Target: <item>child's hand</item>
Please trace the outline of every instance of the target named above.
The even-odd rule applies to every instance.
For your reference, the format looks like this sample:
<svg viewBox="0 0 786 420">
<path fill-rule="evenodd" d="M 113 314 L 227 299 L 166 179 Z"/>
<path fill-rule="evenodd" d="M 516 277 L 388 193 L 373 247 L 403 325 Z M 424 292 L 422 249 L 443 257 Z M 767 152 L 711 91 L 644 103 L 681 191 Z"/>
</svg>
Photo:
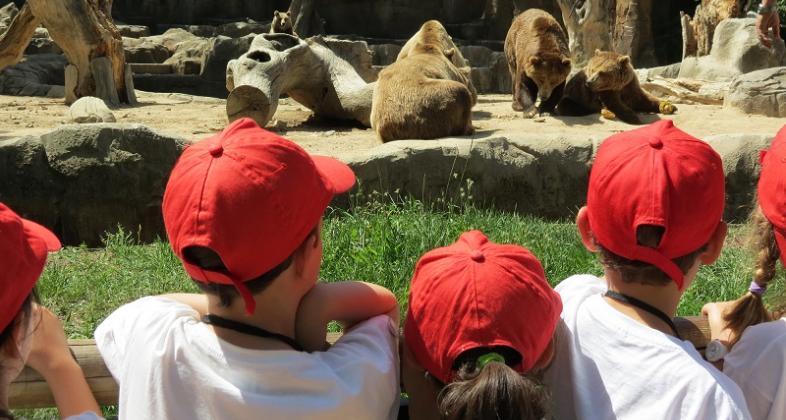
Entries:
<svg viewBox="0 0 786 420">
<path fill-rule="evenodd" d="M 728 328 L 728 323 L 725 319 L 726 314 L 731 310 L 735 302 L 736 301 L 728 301 L 726 302 L 716 302 L 705 304 L 702 309 L 702 315 L 707 317 L 710 329 L 711 340 L 719 340 L 728 346 L 730 342 L 733 343 L 736 337 L 731 329 Z"/>
</svg>

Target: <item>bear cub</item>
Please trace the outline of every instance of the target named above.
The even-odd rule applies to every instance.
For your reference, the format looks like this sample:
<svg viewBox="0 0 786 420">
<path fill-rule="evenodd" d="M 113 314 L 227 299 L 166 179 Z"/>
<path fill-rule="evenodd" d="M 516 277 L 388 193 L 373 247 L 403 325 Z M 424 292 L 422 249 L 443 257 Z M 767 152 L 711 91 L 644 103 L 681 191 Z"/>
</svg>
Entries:
<svg viewBox="0 0 786 420">
<path fill-rule="evenodd" d="M 660 100 L 645 91 L 641 87 L 629 57 L 618 53 L 596 50 L 594 55 L 588 62 L 586 67 L 572 76 L 566 85 L 564 95 L 558 106 L 557 111 L 559 115 L 570 116 L 582 116 L 601 112 L 604 117 L 611 119 L 616 118 L 630 124 L 643 124 L 636 112 L 671 114 L 678 109 L 669 102 Z"/>
</svg>

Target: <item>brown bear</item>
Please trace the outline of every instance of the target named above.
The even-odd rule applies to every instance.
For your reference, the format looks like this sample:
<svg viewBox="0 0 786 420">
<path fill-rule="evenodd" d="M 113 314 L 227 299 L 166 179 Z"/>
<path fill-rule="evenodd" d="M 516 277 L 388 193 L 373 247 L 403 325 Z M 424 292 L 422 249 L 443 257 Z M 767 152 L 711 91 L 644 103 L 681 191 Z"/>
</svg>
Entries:
<svg viewBox="0 0 786 420">
<path fill-rule="evenodd" d="M 566 36 L 562 28 L 552 15 L 540 9 L 528 9 L 515 18 L 509 30 L 505 41 L 504 48 L 513 84 L 513 110 L 524 111 L 526 116 L 531 117 L 536 113 L 552 112 L 557 105 L 562 95 L 566 80 L 571 70 L 571 62 Z"/>
<path fill-rule="evenodd" d="M 284 33 L 292 35 L 297 36 L 293 28 L 293 24 L 290 11 L 284 12 L 280 12 L 275 9 L 272 21 L 270 31 L 271 34 L 276 33 Z"/>
<path fill-rule="evenodd" d="M 661 101 L 642 89 L 628 56 L 612 52 L 596 50 L 594 55 L 588 62 L 586 68 L 573 75 L 567 83 L 563 97 L 558 106 L 557 111 L 559 115 L 572 116 L 581 116 L 602 112 L 607 119 L 616 117 L 629 124 L 642 124 L 637 112 L 672 114 L 678 109 L 668 101 Z"/>
<path fill-rule="evenodd" d="M 471 109 L 476 104 L 477 94 L 469 78 L 470 70 L 469 66 L 459 67 L 453 63 L 467 63 L 439 21 L 432 20 L 425 23 L 417 33 L 409 40 L 395 62 L 380 72 L 377 84 L 374 91 L 371 114 L 371 126 L 383 142 L 401 139 L 430 139 L 448 136 L 473 134 Z"/>
</svg>

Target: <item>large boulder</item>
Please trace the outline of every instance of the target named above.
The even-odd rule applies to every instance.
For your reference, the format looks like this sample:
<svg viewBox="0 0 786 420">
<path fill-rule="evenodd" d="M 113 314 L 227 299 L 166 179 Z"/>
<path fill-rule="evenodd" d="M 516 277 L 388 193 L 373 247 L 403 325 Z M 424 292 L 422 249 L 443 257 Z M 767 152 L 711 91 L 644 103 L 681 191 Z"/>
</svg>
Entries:
<svg viewBox="0 0 786 420">
<path fill-rule="evenodd" d="M 0 94 L 18 96 L 36 96 L 58 98 L 64 97 L 64 69 L 68 62 L 62 55 L 48 54 L 40 54 L 26 57 L 16 65 L 0 70 Z"/>
<path fill-rule="evenodd" d="M 347 161 L 359 178 L 359 188 L 362 193 L 376 191 L 408 195 L 428 201 L 453 200 L 465 200 L 471 196 L 471 200 L 479 205 L 551 218 L 570 218 L 585 201 L 590 164 L 598 139 L 589 136 L 545 138 L 541 136 L 524 134 L 516 138 L 492 137 L 482 139 L 448 138 L 431 141 L 411 140 L 389 142 L 362 155 L 351 157 Z"/>
<path fill-rule="evenodd" d="M 146 241 L 165 236 L 161 215 L 161 200 L 170 171 L 186 144 L 184 140 L 160 134 L 140 125 L 108 124 L 65 125 L 41 136 L 0 141 L 0 175 L 4 181 L 0 186 L 0 199 L 24 215 L 42 223 L 54 231 L 67 244 L 74 245 L 84 243 L 92 246 L 99 245 L 106 232 L 116 230 L 119 226 L 128 231 L 139 233 L 140 239 Z"/>
<path fill-rule="evenodd" d="M 149 39 L 140 39 L 124 37 L 123 44 L 126 62 L 131 63 L 164 63 L 173 53 L 162 44 Z"/>
<path fill-rule="evenodd" d="M 755 25 L 755 19 L 749 18 L 723 20 L 716 28 L 713 38 L 713 42 L 710 55 L 701 57 L 686 57 L 681 64 L 679 71 L 679 77 L 684 78 L 715 81 L 727 81 L 738 75 L 762 69 L 786 65 L 786 47 L 783 40 L 779 39 L 774 42 L 772 50 L 764 46 L 759 41 Z"/>
<path fill-rule="evenodd" d="M 755 192 L 760 170 L 759 158 L 761 150 L 768 149 L 772 136 L 749 134 L 724 134 L 704 138 L 722 157 L 726 179 L 726 205 L 724 219 L 734 221 L 745 221 L 750 213 L 755 197 Z"/>
<path fill-rule="evenodd" d="M 226 72 L 228 62 L 239 57 L 247 52 L 255 36 L 251 34 L 237 38 L 232 38 L 224 36 L 220 36 L 210 39 L 205 49 L 205 53 L 201 67 L 201 75 L 203 79 L 213 82 L 217 82 L 221 84 L 225 84 Z"/>
<path fill-rule="evenodd" d="M 776 67 L 752 72 L 735 77 L 730 84 L 729 91 L 725 98 L 724 106 L 738 109 L 749 114 L 759 114 L 774 117 L 786 117 L 786 67 Z"/>
</svg>

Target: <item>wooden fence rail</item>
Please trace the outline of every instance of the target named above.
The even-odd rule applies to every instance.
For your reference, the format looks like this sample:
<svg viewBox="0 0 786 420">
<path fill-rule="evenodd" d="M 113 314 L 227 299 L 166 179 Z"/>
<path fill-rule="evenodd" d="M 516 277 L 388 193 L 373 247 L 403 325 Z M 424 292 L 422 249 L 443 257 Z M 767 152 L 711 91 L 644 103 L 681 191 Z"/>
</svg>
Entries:
<svg viewBox="0 0 786 420">
<path fill-rule="evenodd" d="M 69 343 L 97 400 L 100 405 L 116 405 L 118 398 L 118 387 L 103 361 L 93 340 L 70 340 Z M 15 409 L 55 407 L 55 403 L 52 395 L 44 379 L 36 371 L 26 368 L 10 387 L 9 400 L 10 407 Z M 709 340 L 709 330 L 706 318 L 700 317 L 689 317 L 683 318 L 677 317 L 675 323 L 682 337 L 702 351 Z M 332 333 L 328 335 L 328 342 L 333 343 L 340 337 L 340 333 Z"/>
</svg>

